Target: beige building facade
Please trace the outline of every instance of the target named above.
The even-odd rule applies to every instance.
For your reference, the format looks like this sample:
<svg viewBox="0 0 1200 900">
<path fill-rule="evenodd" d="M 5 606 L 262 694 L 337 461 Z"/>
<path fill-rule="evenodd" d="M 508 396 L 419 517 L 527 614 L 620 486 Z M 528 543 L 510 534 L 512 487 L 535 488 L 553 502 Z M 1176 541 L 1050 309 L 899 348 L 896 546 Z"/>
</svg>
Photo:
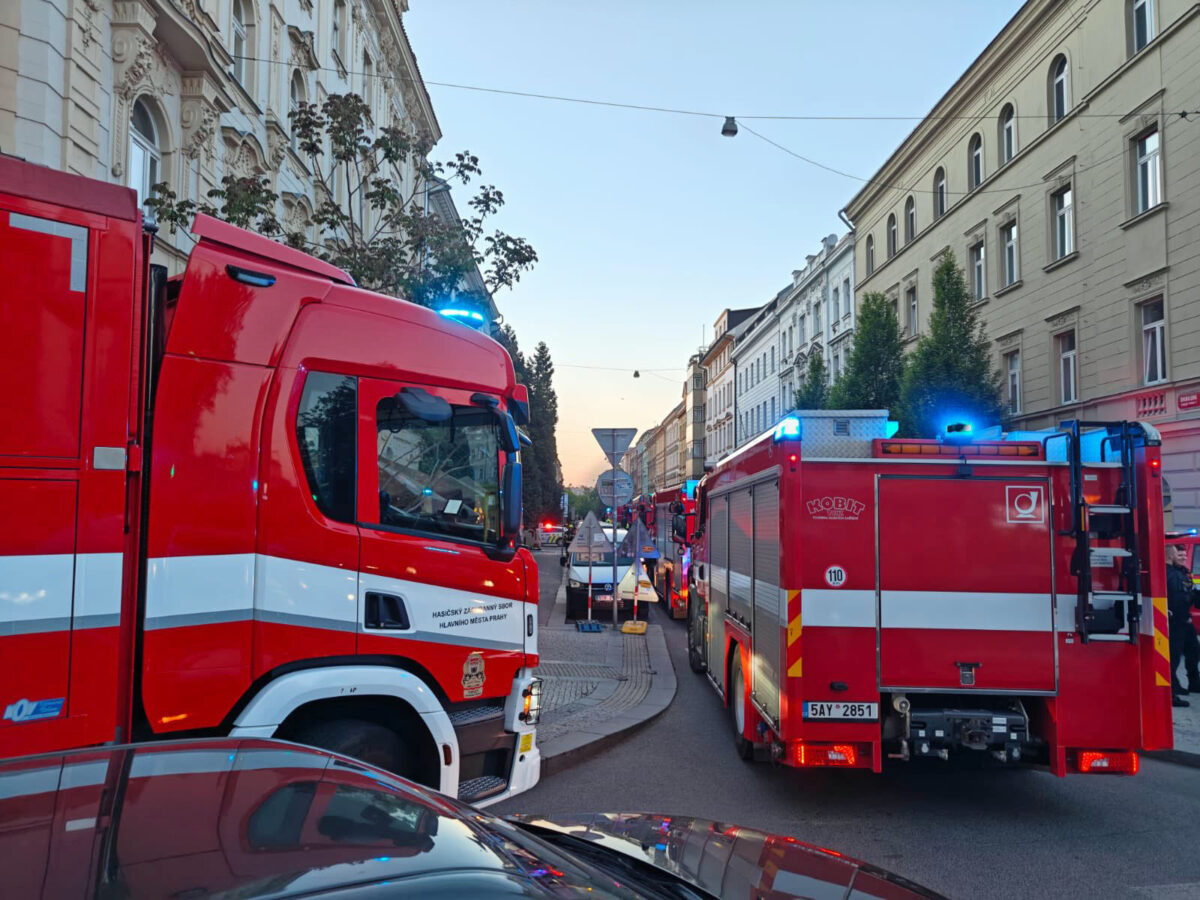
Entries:
<svg viewBox="0 0 1200 900">
<path fill-rule="evenodd" d="M 856 230 L 855 293 L 882 292 L 892 298 L 911 347 L 927 328 L 932 299 L 931 275 L 944 253 L 953 252 L 978 306 L 1002 374 L 1010 428 L 1041 428 L 1072 417 L 1091 420 L 1140 419 L 1159 427 L 1164 437 L 1164 468 L 1176 527 L 1200 527 L 1200 123 L 1195 112 L 1200 89 L 1200 5 L 1179 0 L 1029 0 L 845 209 Z"/>
<path fill-rule="evenodd" d="M 300 102 L 319 102 L 332 93 L 358 92 L 369 104 L 377 123 L 396 123 L 435 142 L 441 134 L 401 21 L 408 0 L 5 0 L 0 3 L 0 151 L 53 168 L 131 186 L 144 198 L 153 183 L 165 181 L 179 197 L 199 201 L 227 175 L 264 177 L 281 198 L 276 214 L 286 230 L 300 230 L 314 207 L 313 179 L 307 162 L 292 145 L 287 112 Z M 178 272 L 192 243 L 184 236 L 163 234 L 155 258 Z M 415 185 L 415 166 L 392 173 L 407 191 Z"/>
</svg>

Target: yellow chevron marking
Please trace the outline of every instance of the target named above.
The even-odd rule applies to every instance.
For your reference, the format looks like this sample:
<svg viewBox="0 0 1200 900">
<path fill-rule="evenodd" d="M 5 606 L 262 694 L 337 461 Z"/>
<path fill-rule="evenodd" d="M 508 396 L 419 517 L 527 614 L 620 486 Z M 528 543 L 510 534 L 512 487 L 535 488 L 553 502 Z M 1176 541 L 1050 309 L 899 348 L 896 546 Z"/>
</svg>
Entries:
<svg viewBox="0 0 1200 900">
<path fill-rule="evenodd" d="M 797 641 L 801 635 L 801 614 L 797 614 L 788 624 L 787 639 L 789 647 Z"/>
<path fill-rule="evenodd" d="M 789 677 L 801 677 L 802 673 L 802 659 L 797 659 L 789 668 L 787 673 Z"/>
<path fill-rule="evenodd" d="M 1162 674 L 1156 673 L 1156 687 L 1170 686 L 1170 681 L 1165 677 Z"/>
<path fill-rule="evenodd" d="M 1161 631 L 1156 629 L 1154 635 L 1154 646 L 1159 655 L 1163 657 L 1169 661 L 1169 641 L 1167 636 Z"/>
<path fill-rule="evenodd" d="M 1156 610 L 1164 615 L 1167 615 L 1167 597 L 1153 597 L 1152 602 L 1153 606 Z"/>
</svg>

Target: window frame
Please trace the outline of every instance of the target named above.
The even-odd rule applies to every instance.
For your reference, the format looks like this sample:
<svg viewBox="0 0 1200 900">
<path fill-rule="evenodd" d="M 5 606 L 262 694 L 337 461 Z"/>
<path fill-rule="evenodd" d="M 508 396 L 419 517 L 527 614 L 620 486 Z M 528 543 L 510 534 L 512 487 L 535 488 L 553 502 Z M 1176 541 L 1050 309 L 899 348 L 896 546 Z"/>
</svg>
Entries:
<svg viewBox="0 0 1200 900">
<path fill-rule="evenodd" d="M 905 227 L 905 244 L 911 243 L 915 237 L 917 232 L 916 211 L 915 199 L 910 194 L 905 203 L 904 213 Z"/>
<path fill-rule="evenodd" d="M 906 309 L 907 321 L 907 337 L 910 338 L 916 337 L 918 333 L 918 317 L 919 311 L 917 293 L 917 287 L 914 283 L 905 288 Z"/>
<path fill-rule="evenodd" d="M 1017 153 L 1015 107 L 1013 103 L 1009 102 L 1002 108 L 999 120 L 999 164 L 1003 166 L 1012 161 Z"/>
<path fill-rule="evenodd" d="M 945 215 L 947 204 L 946 175 L 944 167 L 939 166 L 936 170 L 934 176 L 933 208 L 935 221 Z"/>
<path fill-rule="evenodd" d="M 874 273 L 875 266 L 874 253 L 874 246 L 873 235 L 867 235 L 865 243 L 865 263 L 867 275 L 869 276 Z"/>
<path fill-rule="evenodd" d="M 1020 281 L 1019 237 L 1018 224 L 1016 217 L 1007 220 L 999 226 L 998 230 L 1001 249 L 1000 257 L 1001 289 L 1012 287 Z"/>
<path fill-rule="evenodd" d="M 968 255 L 972 271 L 972 288 L 974 301 L 978 302 L 987 298 L 986 260 L 986 241 L 981 238 L 976 242 L 968 247 Z M 980 251 L 977 259 L 975 255 L 976 250 Z"/>
<path fill-rule="evenodd" d="M 886 231 L 887 243 L 887 257 L 889 260 L 895 256 L 898 248 L 898 235 L 897 222 L 895 213 L 891 213 L 888 218 Z"/>
<path fill-rule="evenodd" d="M 983 146 L 982 136 L 977 132 L 971 136 L 968 145 L 968 174 L 969 190 L 975 190 L 981 185 L 985 177 Z"/>
<path fill-rule="evenodd" d="M 1071 98 L 1069 68 L 1069 61 L 1065 53 L 1060 53 L 1054 57 L 1051 64 L 1049 82 L 1048 112 L 1049 124 L 1052 125 L 1064 119 L 1071 110 Z M 1060 84 L 1061 86 L 1061 109 L 1060 106 Z"/>
<path fill-rule="evenodd" d="M 248 0 L 232 0 L 230 10 L 230 38 L 233 69 L 232 73 L 235 80 L 244 86 L 246 82 L 246 50 L 248 46 L 248 31 L 245 21 L 245 4 Z"/>
<path fill-rule="evenodd" d="M 1137 216 L 1150 211 L 1164 201 L 1161 130 L 1157 123 L 1151 127 L 1140 131 L 1131 138 L 1131 148 L 1133 167 L 1133 215 Z M 1143 165 L 1152 159 L 1154 164 L 1152 181 L 1148 177 L 1145 192 L 1143 188 Z M 1152 136 L 1155 138 L 1155 148 L 1152 153 L 1143 153 L 1141 145 Z M 1150 202 L 1152 192 L 1154 202 Z"/>
<path fill-rule="evenodd" d="M 1003 353 L 1006 390 L 1007 394 L 1006 401 L 1008 415 L 1016 415 L 1021 413 L 1021 351 L 1019 347 Z"/>
<path fill-rule="evenodd" d="M 155 114 L 155 110 L 146 97 L 137 97 L 130 107 L 129 120 L 128 157 L 126 184 L 138 193 L 139 207 L 144 207 L 149 198 L 153 185 L 165 180 L 162 141 L 161 137 L 162 127 Z M 136 150 L 152 165 L 142 165 L 138 167 L 141 174 L 141 184 L 135 185 L 131 183 L 134 171 L 133 156 Z M 145 135 L 135 124 L 135 114 L 139 108 L 144 111 L 147 120 L 153 131 L 153 135 Z"/>
<path fill-rule="evenodd" d="M 1138 314 L 1141 337 L 1142 384 L 1146 386 L 1162 384 L 1168 380 L 1167 371 L 1168 362 L 1166 352 L 1166 310 L 1164 295 L 1158 295 L 1138 303 Z M 1146 341 L 1153 335 L 1156 347 L 1156 364 L 1158 368 L 1158 378 L 1150 379 L 1150 359 Z M 1146 310 L 1157 305 L 1159 309 L 1159 317 L 1148 324 L 1146 320 Z"/>
<path fill-rule="evenodd" d="M 1074 203 L 1073 184 L 1069 183 L 1050 194 L 1050 207 L 1052 226 L 1050 230 L 1051 244 L 1051 258 L 1053 262 L 1061 261 L 1075 252 L 1076 247 L 1074 217 Z"/>
<path fill-rule="evenodd" d="M 1060 403 L 1064 405 L 1078 402 L 1078 347 L 1076 330 L 1073 328 L 1055 335 L 1055 345 L 1059 363 L 1058 368 L 1059 390 Z M 1069 349 L 1064 348 L 1066 338 L 1070 339 L 1071 345 Z"/>
<path fill-rule="evenodd" d="M 1156 34 L 1154 15 L 1155 11 L 1153 0 L 1131 0 L 1128 4 L 1128 11 L 1127 26 L 1129 30 L 1129 55 L 1133 56 L 1139 53 L 1155 40 Z M 1139 45 L 1138 38 L 1138 14 L 1139 8 L 1144 14 L 1145 32 L 1144 39 Z"/>
</svg>

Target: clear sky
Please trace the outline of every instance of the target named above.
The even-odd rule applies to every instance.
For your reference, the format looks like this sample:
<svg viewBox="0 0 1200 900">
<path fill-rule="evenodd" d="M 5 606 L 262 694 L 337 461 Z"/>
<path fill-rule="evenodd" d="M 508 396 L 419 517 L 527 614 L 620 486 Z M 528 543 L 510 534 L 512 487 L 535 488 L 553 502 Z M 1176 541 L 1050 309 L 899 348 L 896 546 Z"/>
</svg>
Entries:
<svg viewBox="0 0 1200 900">
<path fill-rule="evenodd" d="M 939 99 L 1021 5 L 1019 0 L 602 0 L 411 0 L 405 24 L 443 132 L 435 157 L 467 148 L 480 157 L 485 182 L 501 188 L 508 204 L 495 225 L 530 240 L 541 257 L 536 269 L 495 301 L 527 353 L 545 340 L 555 361 L 559 407 L 558 450 L 567 484 L 589 484 L 606 464 L 590 433 L 591 427 L 653 427 L 680 401 L 686 359 L 711 338 L 713 323 L 722 309 L 760 305 L 773 297 L 827 234 L 845 232 L 837 214 L 862 184 L 796 160 L 744 130 L 733 139 L 720 136 L 721 120 L 481 93 L 428 84 L 441 82 L 741 116 L 804 115 L 921 116 Z M 746 125 L 799 154 L 869 179 L 916 121 L 746 121 Z M 455 191 L 463 209 L 465 188 Z"/>
</svg>

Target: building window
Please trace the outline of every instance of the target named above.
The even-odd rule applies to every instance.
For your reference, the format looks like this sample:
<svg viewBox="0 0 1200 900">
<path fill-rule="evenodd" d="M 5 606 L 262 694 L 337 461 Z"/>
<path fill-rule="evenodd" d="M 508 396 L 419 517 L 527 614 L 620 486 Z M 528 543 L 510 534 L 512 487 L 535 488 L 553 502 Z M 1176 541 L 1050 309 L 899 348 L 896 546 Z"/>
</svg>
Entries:
<svg viewBox="0 0 1200 900">
<path fill-rule="evenodd" d="M 250 60 L 246 59 L 251 55 L 248 51 L 250 44 L 249 37 L 251 26 L 246 15 L 244 0 L 233 0 L 231 9 L 232 13 L 231 29 L 232 39 L 231 55 L 233 56 L 233 75 L 238 82 L 244 85 L 248 84 L 249 66 Z"/>
<path fill-rule="evenodd" d="M 843 296 L 845 299 L 845 307 L 844 316 L 850 316 L 852 312 L 852 295 L 850 289 L 850 280 L 847 278 L 843 280 Z"/>
<path fill-rule="evenodd" d="M 866 241 L 865 258 L 866 256 L 866 271 L 867 275 L 871 275 L 874 270 L 874 247 L 873 236 L 868 235 Z"/>
<path fill-rule="evenodd" d="M 1061 402 L 1065 404 L 1075 402 L 1077 398 L 1076 357 L 1076 339 L 1074 330 L 1058 335 L 1057 341 L 1059 358 L 1060 386 Z"/>
<path fill-rule="evenodd" d="M 773 375 L 776 370 L 776 351 L 774 345 L 770 349 L 770 371 Z"/>
<path fill-rule="evenodd" d="M 1145 384 L 1154 384 L 1166 380 L 1165 337 L 1165 328 L 1163 302 L 1161 298 L 1143 304 L 1141 310 L 1143 341 L 1143 367 Z"/>
<path fill-rule="evenodd" d="M 1133 0 L 1130 4 L 1130 33 L 1132 53 L 1136 53 L 1143 49 L 1154 37 L 1153 7 L 1152 0 Z"/>
<path fill-rule="evenodd" d="M 974 134 L 970 140 L 968 165 L 969 171 L 969 189 L 975 189 L 982 183 L 984 176 L 984 168 L 982 138 L 979 134 Z"/>
<path fill-rule="evenodd" d="M 346 14 L 347 9 L 345 0 L 335 0 L 333 5 L 332 28 L 332 48 L 340 58 L 345 58 L 345 42 L 347 29 Z"/>
<path fill-rule="evenodd" d="M 985 244 L 982 240 L 970 247 L 969 253 L 971 266 L 973 294 L 973 298 L 977 301 L 986 298 L 986 271 Z"/>
<path fill-rule="evenodd" d="M 897 249 L 897 224 L 895 215 L 891 214 L 888 219 L 887 226 L 887 256 L 890 260 L 895 254 Z"/>
<path fill-rule="evenodd" d="M 1019 412 L 1021 407 L 1020 400 L 1020 350 L 1015 350 L 1005 355 L 1005 366 L 1007 377 L 1007 395 L 1006 399 L 1009 413 L 1014 414 Z"/>
<path fill-rule="evenodd" d="M 802 344 L 806 342 L 807 338 L 806 323 L 806 315 L 800 315 L 798 321 L 798 325 L 799 339 Z"/>
<path fill-rule="evenodd" d="M 362 64 L 362 97 L 369 114 L 372 112 L 374 101 L 374 67 L 373 62 L 368 53 L 364 49 Z"/>
<path fill-rule="evenodd" d="M 1053 194 L 1052 198 L 1054 217 L 1054 259 L 1063 259 L 1074 251 L 1073 204 L 1072 189 L 1068 187 Z"/>
<path fill-rule="evenodd" d="M 1059 55 L 1053 62 L 1051 66 L 1050 97 L 1049 107 L 1051 124 L 1059 121 L 1066 115 L 1070 107 L 1070 99 L 1067 58 L 1063 55 Z"/>
<path fill-rule="evenodd" d="M 915 236 L 917 230 L 916 221 L 915 202 L 914 198 L 910 196 L 907 200 L 905 206 L 905 239 L 906 243 L 911 242 Z"/>
<path fill-rule="evenodd" d="M 773 395 L 770 399 L 771 421 L 773 422 L 775 418 L 776 412 L 776 399 Z"/>
<path fill-rule="evenodd" d="M 1016 152 L 1015 123 L 1015 113 L 1012 104 L 1005 104 L 1000 117 L 1000 164 L 1004 165 L 1012 159 Z"/>
<path fill-rule="evenodd" d="M 1002 266 L 1002 282 L 1005 287 L 1015 284 L 1019 277 L 1017 233 L 1017 224 L 1015 220 L 1001 227 L 1000 234 L 1003 251 Z"/>
<path fill-rule="evenodd" d="M 137 192 L 139 204 L 143 204 L 150 196 L 151 188 L 160 181 L 161 153 L 158 135 L 159 131 L 152 114 L 144 99 L 137 99 L 132 108 L 129 145 L 128 185 Z"/>
<path fill-rule="evenodd" d="M 906 290 L 906 306 L 908 319 L 907 324 L 908 335 L 914 337 L 917 333 L 918 318 L 917 295 L 917 290 L 914 285 Z"/>
<path fill-rule="evenodd" d="M 831 310 L 830 314 L 831 318 L 831 322 L 837 322 L 840 318 L 840 309 L 839 288 L 833 287 L 831 294 Z"/>
<path fill-rule="evenodd" d="M 933 192 L 934 216 L 935 220 L 945 214 L 946 206 L 946 178 L 944 169 L 940 167 L 935 171 Z"/>
<path fill-rule="evenodd" d="M 832 355 L 831 370 L 833 381 L 837 381 L 840 377 L 840 351 L 834 351 Z"/>
<path fill-rule="evenodd" d="M 818 301 L 813 304 L 813 333 L 815 337 L 822 333 L 822 328 L 820 308 L 820 302 Z"/>
<path fill-rule="evenodd" d="M 295 129 L 294 116 L 307 101 L 305 81 L 300 71 L 296 70 L 292 77 L 289 90 L 289 118 L 292 122 L 290 141 L 293 150 L 298 150 L 298 140 Z"/>
<path fill-rule="evenodd" d="M 1161 169 L 1159 132 L 1156 128 L 1135 139 L 1134 144 L 1136 184 L 1135 214 L 1139 214 L 1152 208 L 1161 202 Z"/>
</svg>

